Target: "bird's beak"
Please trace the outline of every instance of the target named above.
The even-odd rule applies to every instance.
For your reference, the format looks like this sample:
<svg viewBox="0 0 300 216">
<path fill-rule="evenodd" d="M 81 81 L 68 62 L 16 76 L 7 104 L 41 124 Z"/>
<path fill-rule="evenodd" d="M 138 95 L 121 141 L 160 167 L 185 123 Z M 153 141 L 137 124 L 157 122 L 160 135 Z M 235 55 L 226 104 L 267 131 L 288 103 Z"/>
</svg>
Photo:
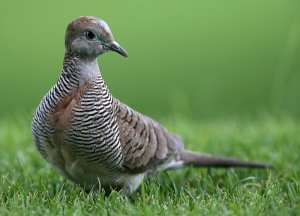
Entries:
<svg viewBox="0 0 300 216">
<path fill-rule="evenodd" d="M 111 42 L 107 42 L 103 45 L 105 46 L 110 50 L 116 52 L 125 57 L 128 57 L 128 55 L 125 49 L 122 48 L 118 43 L 114 41 L 109 41 Z"/>
</svg>

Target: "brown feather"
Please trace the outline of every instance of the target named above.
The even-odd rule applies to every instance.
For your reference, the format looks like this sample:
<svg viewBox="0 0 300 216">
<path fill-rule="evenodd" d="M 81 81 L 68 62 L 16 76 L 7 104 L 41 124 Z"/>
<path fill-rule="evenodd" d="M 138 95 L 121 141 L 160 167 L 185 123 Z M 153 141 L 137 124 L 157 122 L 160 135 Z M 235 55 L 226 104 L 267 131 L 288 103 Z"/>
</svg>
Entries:
<svg viewBox="0 0 300 216">
<path fill-rule="evenodd" d="M 272 168 L 272 166 L 271 165 L 258 162 L 242 160 L 232 158 L 224 157 L 217 156 L 200 153 L 185 150 L 180 152 L 180 160 L 182 160 L 183 161 L 185 165 L 190 165 L 198 167 L 238 167 L 257 168 Z"/>
<path fill-rule="evenodd" d="M 168 132 L 166 129 L 156 122 L 148 117 L 138 113 L 116 99 L 114 99 L 117 109 L 116 115 L 120 133 L 120 138 L 123 149 L 123 154 L 125 155 L 124 166 L 134 173 L 138 173 L 146 171 L 153 171 L 170 159 L 177 156 L 177 151 L 182 149 L 183 145 L 180 139 L 179 139 L 174 135 Z"/>
<path fill-rule="evenodd" d="M 54 109 L 53 115 L 51 117 L 50 121 L 56 130 L 56 133 L 59 134 L 65 131 L 72 117 L 72 111 L 75 104 L 79 104 L 81 100 L 81 98 L 88 89 L 92 88 L 92 86 L 91 82 L 87 81 L 81 86 L 75 90 L 69 95 L 63 99 L 58 103 Z"/>
</svg>

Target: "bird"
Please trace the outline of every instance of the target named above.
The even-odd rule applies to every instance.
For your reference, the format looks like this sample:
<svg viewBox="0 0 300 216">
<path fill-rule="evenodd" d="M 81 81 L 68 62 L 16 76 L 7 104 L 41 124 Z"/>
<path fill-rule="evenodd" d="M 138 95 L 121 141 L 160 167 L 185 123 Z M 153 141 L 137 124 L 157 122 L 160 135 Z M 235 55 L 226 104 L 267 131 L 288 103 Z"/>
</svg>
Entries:
<svg viewBox="0 0 300 216">
<path fill-rule="evenodd" d="M 32 129 L 33 139 L 37 149 L 45 160 L 49 162 L 59 173 L 72 182 L 82 187 L 85 191 L 101 190 L 107 193 L 112 190 L 121 191 L 125 196 L 129 196 L 136 191 L 143 180 L 159 171 L 189 166 L 200 167 L 233 167 L 266 168 L 271 166 L 263 163 L 210 155 L 185 149 L 182 139 L 177 135 L 170 132 L 163 126 L 156 121 L 134 110 L 111 95 L 102 77 L 97 61 L 98 57 L 107 52 L 112 51 L 117 53 L 124 57 L 128 57 L 127 51 L 116 42 L 107 23 L 99 18 L 92 16 L 81 16 L 68 23 L 65 35 L 65 52 L 62 70 L 57 81 L 42 99 L 34 114 L 32 122 Z"/>
</svg>

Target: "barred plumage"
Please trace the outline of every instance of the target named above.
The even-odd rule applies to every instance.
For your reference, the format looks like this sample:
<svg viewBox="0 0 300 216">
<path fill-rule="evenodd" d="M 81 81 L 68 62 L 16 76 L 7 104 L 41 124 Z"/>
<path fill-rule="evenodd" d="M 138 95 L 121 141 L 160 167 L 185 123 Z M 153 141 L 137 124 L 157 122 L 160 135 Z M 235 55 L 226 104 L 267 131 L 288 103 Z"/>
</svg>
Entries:
<svg viewBox="0 0 300 216">
<path fill-rule="evenodd" d="M 110 50 L 117 52 L 123 56 L 127 56 L 127 52 L 115 42 L 109 28 L 105 22 L 95 17 L 79 17 L 68 25 L 65 41 L 66 50 L 62 72 L 56 83 L 42 100 L 35 113 L 32 124 L 32 131 L 37 148 L 43 157 L 67 178 L 89 190 L 99 186 L 99 182 L 104 189 L 115 188 L 123 189 L 124 194 L 131 194 L 139 185 L 145 175 L 161 169 L 174 168 L 185 165 L 225 167 L 232 166 L 255 167 L 266 167 L 266 165 L 258 163 L 211 156 L 185 151 L 181 139 L 177 136 L 168 132 L 164 127 L 151 119 L 135 111 L 111 96 L 101 76 L 96 58 L 100 55 Z"/>
<path fill-rule="evenodd" d="M 87 163 L 95 164 L 103 164 L 106 175 L 111 176 L 118 175 L 122 167 L 123 158 L 116 119 L 112 105 L 112 97 L 103 81 L 100 73 L 91 80 L 87 80 L 82 84 L 82 75 L 79 69 L 81 64 L 78 57 L 74 53 L 67 51 L 65 55 L 63 70 L 57 82 L 44 98 L 40 104 L 34 117 L 32 127 L 34 137 L 36 141 L 37 147 L 41 152 L 44 158 L 56 167 L 63 166 L 59 164 L 61 160 L 53 159 L 49 152 L 51 152 L 51 148 L 64 148 L 63 145 L 68 145 L 67 149 L 74 159 L 73 164 L 77 160 L 83 160 Z M 69 97 L 73 97 L 74 103 L 72 109 L 69 114 L 63 113 L 66 115 L 72 115 L 64 131 L 57 128 L 58 122 L 62 119 L 56 119 L 56 115 L 60 112 L 60 105 L 66 101 L 66 105 L 70 105 Z M 66 177 L 77 178 L 71 175 L 65 167 L 59 168 Z M 84 185 L 89 183 L 78 178 L 76 182 Z M 56 137 L 63 133 L 62 140 L 57 141 Z"/>
</svg>

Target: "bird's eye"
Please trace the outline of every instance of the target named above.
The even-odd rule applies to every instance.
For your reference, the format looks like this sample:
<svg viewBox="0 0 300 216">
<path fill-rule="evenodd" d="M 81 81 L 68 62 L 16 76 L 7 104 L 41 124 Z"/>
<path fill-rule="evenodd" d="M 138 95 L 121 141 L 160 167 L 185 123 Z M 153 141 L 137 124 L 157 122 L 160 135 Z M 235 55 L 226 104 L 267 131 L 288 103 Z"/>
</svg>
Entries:
<svg viewBox="0 0 300 216">
<path fill-rule="evenodd" d="M 86 31 L 84 34 L 85 37 L 89 40 L 95 40 L 96 38 L 96 34 L 92 31 Z"/>
</svg>

